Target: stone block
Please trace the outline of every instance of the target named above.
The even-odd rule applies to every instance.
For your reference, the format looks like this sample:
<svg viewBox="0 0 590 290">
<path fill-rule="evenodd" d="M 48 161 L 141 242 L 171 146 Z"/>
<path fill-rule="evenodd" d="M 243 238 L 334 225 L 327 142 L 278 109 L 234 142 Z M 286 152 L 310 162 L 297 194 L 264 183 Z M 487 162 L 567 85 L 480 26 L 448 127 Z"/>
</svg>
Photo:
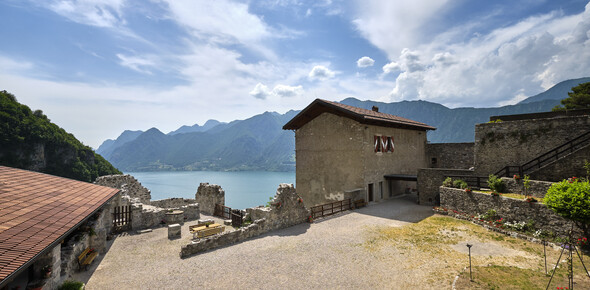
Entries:
<svg viewBox="0 0 590 290">
<path fill-rule="evenodd" d="M 168 226 L 168 238 L 171 239 L 176 239 L 181 237 L 181 225 L 179 224 L 172 224 Z"/>
<path fill-rule="evenodd" d="M 224 225 L 231 225 L 232 224 L 232 220 L 228 219 L 226 220 L 224 220 Z"/>
</svg>

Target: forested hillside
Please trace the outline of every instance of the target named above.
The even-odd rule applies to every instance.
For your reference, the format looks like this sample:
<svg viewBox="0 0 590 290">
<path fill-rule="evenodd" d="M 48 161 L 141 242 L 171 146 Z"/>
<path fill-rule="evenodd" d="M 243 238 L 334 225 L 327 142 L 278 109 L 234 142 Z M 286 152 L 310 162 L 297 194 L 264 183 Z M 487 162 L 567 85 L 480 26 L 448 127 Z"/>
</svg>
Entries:
<svg viewBox="0 0 590 290">
<path fill-rule="evenodd" d="M 84 145 L 71 134 L 50 121 L 46 115 L 40 110 L 32 111 L 28 106 L 18 103 L 15 96 L 5 91 L 0 91 L 0 165 L 32 170 L 88 182 L 94 181 L 97 176 L 122 173 L 101 156 L 97 154 L 89 147 Z"/>
</svg>

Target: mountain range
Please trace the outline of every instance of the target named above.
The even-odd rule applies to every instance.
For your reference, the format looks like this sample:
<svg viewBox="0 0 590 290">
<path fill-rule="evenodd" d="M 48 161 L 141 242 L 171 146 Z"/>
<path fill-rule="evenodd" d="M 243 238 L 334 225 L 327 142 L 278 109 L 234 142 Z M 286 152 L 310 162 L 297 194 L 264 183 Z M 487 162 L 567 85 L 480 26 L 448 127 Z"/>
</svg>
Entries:
<svg viewBox="0 0 590 290">
<path fill-rule="evenodd" d="M 211 119 L 203 125 L 183 126 L 176 130 L 165 134 L 155 128 L 144 131 L 125 131 L 115 140 L 107 140 L 96 150 L 100 154 L 122 171 L 194 170 L 252 170 L 285 171 L 294 170 L 295 159 L 294 132 L 282 130 L 282 126 L 300 112 L 292 110 L 284 114 L 268 112 L 243 120 L 237 120 L 226 124 Z M 424 101 L 406 101 L 390 103 L 363 101 L 353 98 L 343 99 L 341 103 L 370 110 L 374 106 L 379 107 L 379 111 L 422 122 L 438 128 L 428 132 L 428 141 L 435 143 L 474 142 L 474 124 L 488 122 L 490 116 L 529 113 L 548 111 L 560 104 L 560 100 L 567 97 L 571 88 L 581 83 L 590 82 L 590 77 L 561 82 L 544 92 L 526 99 L 515 105 L 490 108 L 456 108 L 452 109 L 436 103 Z"/>
</svg>

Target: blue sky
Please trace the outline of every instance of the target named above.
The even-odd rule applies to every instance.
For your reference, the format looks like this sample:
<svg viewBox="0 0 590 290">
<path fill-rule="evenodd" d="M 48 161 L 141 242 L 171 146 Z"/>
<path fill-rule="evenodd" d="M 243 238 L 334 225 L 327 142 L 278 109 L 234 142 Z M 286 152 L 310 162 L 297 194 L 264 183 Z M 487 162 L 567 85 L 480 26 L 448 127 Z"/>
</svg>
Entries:
<svg viewBox="0 0 590 290">
<path fill-rule="evenodd" d="M 202 124 L 209 119 L 224 121 L 247 118 L 265 111 L 285 112 L 291 109 L 301 109 L 317 97 L 337 101 L 349 97 L 389 102 L 405 100 L 426 100 L 452 107 L 484 107 L 514 104 L 528 96 L 536 94 L 563 80 L 590 76 L 590 4 L 586 1 L 449 1 L 442 0 L 384 1 L 359 0 L 355 1 L 309 1 L 287 0 L 262 1 L 132 0 L 0 0 L 0 7 L 0 89 L 14 93 L 18 100 L 34 109 L 42 109 L 48 117 L 94 149 L 107 138 L 116 138 L 124 129 L 145 130 L 155 126 L 166 133 L 183 125 Z"/>
</svg>

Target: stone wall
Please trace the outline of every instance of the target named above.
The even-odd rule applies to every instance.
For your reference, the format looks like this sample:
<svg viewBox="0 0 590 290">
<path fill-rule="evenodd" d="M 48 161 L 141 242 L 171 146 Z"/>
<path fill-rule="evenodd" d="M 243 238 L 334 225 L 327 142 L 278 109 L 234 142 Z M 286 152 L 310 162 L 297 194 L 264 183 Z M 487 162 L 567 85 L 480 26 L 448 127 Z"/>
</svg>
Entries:
<svg viewBox="0 0 590 290">
<path fill-rule="evenodd" d="M 139 203 L 137 204 L 132 204 L 132 230 L 138 230 L 155 227 L 169 223 L 165 214 L 173 210 L 180 210 L 184 212 L 184 220 L 189 221 L 196 220 L 200 218 L 199 204 L 196 203 L 173 208 L 162 208 Z"/>
<path fill-rule="evenodd" d="M 204 213 L 210 215 L 214 215 L 215 204 L 225 205 L 225 193 L 221 186 L 213 184 L 205 183 L 200 183 L 197 191 L 195 195 L 195 200 L 200 206 L 200 210 Z"/>
<path fill-rule="evenodd" d="M 426 144 L 426 158 L 430 168 L 464 169 L 468 169 L 474 166 L 474 142 L 469 143 L 430 143 Z"/>
<path fill-rule="evenodd" d="M 554 182 L 541 181 L 537 180 L 530 180 L 530 186 L 528 190 L 527 189 L 527 194 L 535 197 L 542 198 L 544 197 L 546 193 L 549 188 Z M 517 179 L 503 177 L 502 179 L 505 185 L 508 192 L 515 193 L 524 194 L 524 189 L 523 180 L 521 179 L 515 180 Z"/>
<path fill-rule="evenodd" d="M 168 199 L 156 200 L 152 200 L 149 204 L 156 207 L 172 209 L 173 208 L 179 208 L 183 206 L 187 206 L 198 202 L 194 199 L 176 198 L 170 198 Z"/>
<path fill-rule="evenodd" d="M 309 210 L 305 207 L 304 201 L 300 202 L 300 197 L 296 192 L 292 184 L 280 184 L 276 194 L 269 207 L 259 207 L 246 209 L 247 215 L 247 219 L 253 220 L 252 224 L 246 226 L 231 232 L 225 232 L 225 233 L 194 241 L 187 245 L 181 247 L 180 257 L 183 258 L 211 249 L 243 241 L 270 231 L 288 227 L 305 222 L 307 221 L 310 214 Z"/>
<path fill-rule="evenodd" d="M 590 146 L 579 149 L 561 159 L 556 162 L 549 164 L 530 174 L 531 178 L 558 182 L 573 176 L 581 177 L 586 176 L 586 171 L 584 167 L 586 161 L 590 161 Z"/>
<path fill-rule="evenodd" d="M 474 172 L 472 170 L 460 169 L 443 169 L 426 168 L 418 170 L 418 182 L 417 186 L 418 194 L 418 200 L 419 204 L 426 205 L 433 205 L 438 204 L 439 198 L 439 189 L 446 176 L 451 175 L 474 175 Z"/>
<path fill-rule="evenodd" d="M 441 206 L 450 210 L 454 210 L 471 215 L 485 214 L 488 210 L 492 209 L 496 210 L 498 216 L 509 222 L 527 222 L 533 219 L 535 228 L 550 231 L 557 234 L 566 235 L 571 228 L 572 222 L 566 220 L 541 203 L 531 203 L 521 200 L 499 196 L 493 196 L 489 194 L 479 193 L 475 192 L 467 193 L 463 190 L 444 187 L 440 187 L 441 201 Z"/>
<path fill-rule="evenodd" d="M 477 124 L 475 128 L 475 169 L 478 175 L 486 176 L 490 173 L 494 173 L 508 165 L 521 165 L 554 148 L 590 130 L 590 116 L 569 116 L 543 119 L 536 119 Z"/>
<path fill-rule="evenodd" d="M 140 182 L 131 175 L 109 175 L 103 176 L 97 178 L 94 183 L 100 185 L 115 188 L 121 189 L 122 194 L 128 196 L 133 199 L 139 199 L 137 201 L 145 204 L 149 204 L 151 199 L 151 194 L 150 190 L 142 186 Z"/>
</svg>

